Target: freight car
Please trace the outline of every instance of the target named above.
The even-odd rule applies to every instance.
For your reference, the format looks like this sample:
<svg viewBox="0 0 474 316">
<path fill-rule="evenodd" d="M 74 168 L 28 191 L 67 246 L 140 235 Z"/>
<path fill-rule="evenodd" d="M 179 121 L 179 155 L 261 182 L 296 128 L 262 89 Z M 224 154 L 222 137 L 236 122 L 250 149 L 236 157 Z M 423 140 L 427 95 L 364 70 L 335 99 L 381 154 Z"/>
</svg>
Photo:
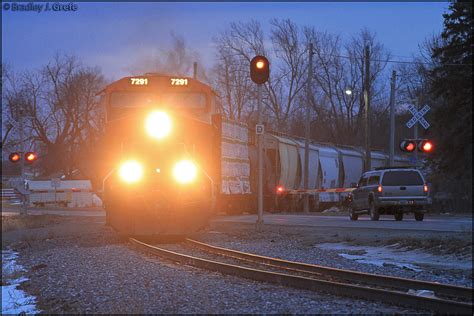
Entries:
<svg viewBox="0 0 474 316">
<path fill-rule="evenodd" d="M 304 190 L 303 179 L 303 173 L 305 146 L 304 139 L 292 136 L 269 132 L 264 137 L 265 144 L 264 165 L 265 172 L 264 183 L 264 207 L 266 211 L 288 211 L 292 209 L 301 209 L 302 196 L 309 193 L 311 209 L 316 210 L 343 202 L 351 189 L 357 182 L 363 171 L 365 160 L 364 150 L 357 147 L 314 142 L 309 143 L 309 172 L 308 176 L 309 190 Z M 248 141 L 248 159 L 250 163 L 250 191 L 247 197 L 233 195 L 227 198 L 233 202 L 221 205 L 220 209 L 229 214 L 239 214 L 246 210 L 255 212 L 256 198 L 253 192 L 257 192 L 257 163 L 256 146 L 254 142 Z M 371 151 L 371 163 L 373 168 L 388 165 L 388 155 L 380 151 Z M 397 155 L 394 158 L 394 165 L 409 165 L 407 157 Z M 233 174 L 238 177 L 238 170 Z M 252 135 L 248 139 L 255 139 Z M 243 176 L 248 177 L 246 172 Z"/>
</svg>

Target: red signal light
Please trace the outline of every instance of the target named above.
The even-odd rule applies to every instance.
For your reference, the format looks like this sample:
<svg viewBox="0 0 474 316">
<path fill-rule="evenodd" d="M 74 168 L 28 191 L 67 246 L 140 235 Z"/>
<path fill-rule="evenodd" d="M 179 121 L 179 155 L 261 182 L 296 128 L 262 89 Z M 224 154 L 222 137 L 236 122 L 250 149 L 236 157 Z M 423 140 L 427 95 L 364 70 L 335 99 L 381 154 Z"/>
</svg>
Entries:
<svg viewBox="0 0 474 316">
<path fill-rule="evenodd" d="M 250 65 L 250 76 L 253 82 L 257 83 L 258 84 L 262 84 L 268 81 L 270 71 L 268 59 L 264 56 L 256 56 L 251 60 Z"/>
<path fill-rule="evenodd" d="M 407 140 L 402 140 L 400 143 L 400 149 L 405 152 L 413 152 L 416 148 L 417 146 L 415 141 L 413 140 L 405 139 Z"/>
<path fill-rule="evenodd" d="M 278 186 L 276 189 L 277 193 L 283 193 L 284 191 L 284 187 L 282 186 Z"/>
<path fill-rule="evenodd" d="M 30 163 L 36 160 L 37 158 L 37 154 L 34 152 L 27 152 L 25 155 L 25 160 L 26 162 L 30 162 Z"/>
<path fill-rule="evenodd" d="M 20 154 L 16 152 L 9 154 L 9 160 L 14 163 L 19 161 L 21 158 Z"/>
<path fill-rule="evenodd" d="M 433 151 L 434 146 L 432 142 L 428 140 L 425 140 L 421 141 L 418 147 L 419 151 L 423 152 L 428 153 Z"/>
</svg>

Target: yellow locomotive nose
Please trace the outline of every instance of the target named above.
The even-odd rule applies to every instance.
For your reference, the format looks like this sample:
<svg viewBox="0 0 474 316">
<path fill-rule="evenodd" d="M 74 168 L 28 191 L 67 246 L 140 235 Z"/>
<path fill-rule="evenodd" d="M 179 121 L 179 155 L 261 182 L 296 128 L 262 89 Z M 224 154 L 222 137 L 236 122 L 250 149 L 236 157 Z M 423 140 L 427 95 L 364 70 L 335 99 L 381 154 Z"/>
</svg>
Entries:
<svg viewBox="0 0 474 316">
<path fill-rule="evenodd" d="M 182 160 L 175 164 L 175 165 L 173 169 L 173 175 L 176 181 L 182 184 L 185 184 L 193 182 L 196 178 L 197 174 L 197 167 L 194 162 L 187 160 Z"/>
<path fill-rule="evenodd" d="M 124 162 L 120 167 L 119 170 L 119 174 L 122 180 L 128 183 L 135 183 L 139 181 L 140 181 L 143 176 L 143 167 L 139 162 L 132 160 Z"/>
<path fill-rule="evenodd" d="M 149 135 L 150 136 L 157 139 L 162 139 L 169 135 L 171 131 L 172 127 L 172 122 L 170 117 L 167 113 L 160 111 L 156 111 L 149 114 L 146 120 L 145 125 L 146 130 Z"/>
</svg>

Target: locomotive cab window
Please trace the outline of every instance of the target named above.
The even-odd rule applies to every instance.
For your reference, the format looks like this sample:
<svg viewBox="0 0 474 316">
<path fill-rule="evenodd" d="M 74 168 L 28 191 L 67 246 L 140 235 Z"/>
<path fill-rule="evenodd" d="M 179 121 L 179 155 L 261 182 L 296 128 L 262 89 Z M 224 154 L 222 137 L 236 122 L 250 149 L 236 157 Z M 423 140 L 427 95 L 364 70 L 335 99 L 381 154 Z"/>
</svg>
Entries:
<svg viewBox="0 0 474 316">
<path fill-rule="evenodd" d="M 199 110 L 207 110 L 207 97 L 205 93 L 197 92 L 170 92 L 162 95 L 161 99 L 161 103 L 172 108 L 182 109 Z"/>
<path fill-rule="evenodd" d="M 133 108 L 146 107 L 154 105 L 156 101 L 154 94 L 141 92 L 134 92 L 124 91 L 122 92 L 112 92 L 110 96 L 110 103 L 111 107 L 116 108 Z"/>
</svg>

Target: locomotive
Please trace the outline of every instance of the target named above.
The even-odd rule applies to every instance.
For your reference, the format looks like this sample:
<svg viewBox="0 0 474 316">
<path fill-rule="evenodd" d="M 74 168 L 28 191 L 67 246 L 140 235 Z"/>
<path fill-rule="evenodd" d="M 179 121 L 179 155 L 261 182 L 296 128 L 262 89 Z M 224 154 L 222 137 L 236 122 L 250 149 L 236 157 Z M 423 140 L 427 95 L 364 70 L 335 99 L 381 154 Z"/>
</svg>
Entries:
<svg viewBox="0 0 474 316">
<path fill-rule="evenodd" d="M 216 202 L 216 190 L 220 174 L 218 156 L 220 133 L 218 126 L 219 118 L 216 108 L 216 94 L 210 87 L 194 79 L 150 74 L 142 76 L 123 78 L 109 85 L 102 91 L 106 112 L 105 150 L 103 159 L 106 163 L 108 172 L 103 181 L 103 196 L 106 213 L 106 222 L 120 233 L 130 236 L 181 236 L 198 230 L 206 226 Z"/>
</svg>

